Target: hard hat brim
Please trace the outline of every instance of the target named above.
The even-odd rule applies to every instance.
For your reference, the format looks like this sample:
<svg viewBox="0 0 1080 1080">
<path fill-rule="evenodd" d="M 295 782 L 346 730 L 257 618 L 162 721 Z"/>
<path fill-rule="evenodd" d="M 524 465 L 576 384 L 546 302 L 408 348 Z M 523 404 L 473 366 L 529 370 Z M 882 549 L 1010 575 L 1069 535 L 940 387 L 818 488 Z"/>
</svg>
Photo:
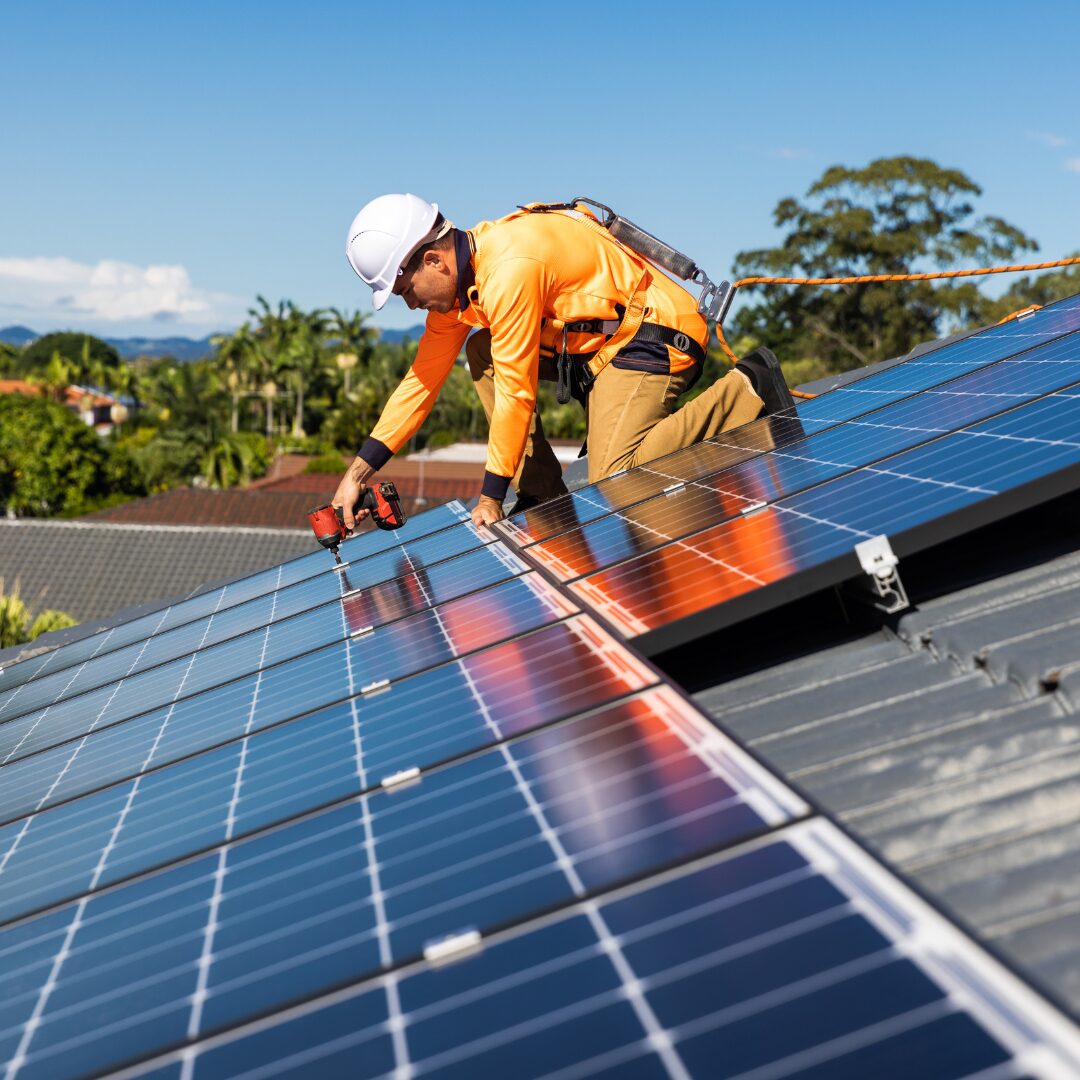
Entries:
<svg viewBox="0 0 1080 1080">
<path fill-rule="evenodd" d="M 374 290 L 372 299 L 374 311 L 381 310 L 389 298 L 392 294 L 392 286 L 388 286 L 384 288 Z"/>
</svg>

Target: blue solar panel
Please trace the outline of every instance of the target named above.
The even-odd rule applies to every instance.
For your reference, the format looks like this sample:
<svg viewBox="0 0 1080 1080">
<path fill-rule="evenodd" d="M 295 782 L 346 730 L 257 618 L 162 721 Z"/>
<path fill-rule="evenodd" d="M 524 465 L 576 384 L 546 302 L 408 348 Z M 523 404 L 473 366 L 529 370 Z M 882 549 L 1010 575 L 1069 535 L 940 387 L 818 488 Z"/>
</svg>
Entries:
<svg viewBox="0 0 1080 1080">
<path fill-rule="evenodd" d="M 345 575 L 337 575 L 342 593 L 338 600 L 123 679 L 0 724 L 0 757 L 6 762 L 179 700 L 244 673 L 262 670 L 326 644 L 374 628 L 518 574 L 525 568 L 514 556 L 498 545 L 485 547 L 443 563 L 357 593 L 348 593 Z"/>
<path fill-rule="evenodd" d="M 1077 486 L 1074 470 L 1080 462 L 1080 392 L 1065 390 L 767 506 L 756 514 L 736 518 L 579 580 L 571 589 L 585 603 L 599 608 L 629 636 L 638 636 L 717 607 L 709 619 L 725 619 L 718 605 L 727 605 L 733 619 L 740 610 L 734 602 L 768 586 L 816 568 L 830 567 L 840 575 L 824 582 L 808 577 L 814 588 L 860 573 L 853 549 L 856 543 L 887 533 L 899 556 L 921 544 L 912 531 L 934 522 L 937 533 L 926 542 L 946 538 L 948 528 L 970 528 L 959 512 L 982 505 L 991 513 L 990 499 L 998 495 L 1019 499 L 1025 485 L 1038 481 L 1043 487 L 1028 497 L 1038 500 Z M 652 641 L 666 647 L 674 640 L 670 636 Z"/>
<path fill-rule="evenodd" d="M 121 679 L 179 657 L 340 599 L 343 594 L 407 576 L 420 569 L 484 546 L 494 538 L 489 532 L 482 534 L 469 523 L 463 523 L 335 570 L 331 556 L 325 557 L 325 572 L 268 594 L 241 603 L 85 661 L 76 668 L 58 670 L 13 688 L 0 697 L 0 722 Z"/>
<path fill-rule="evenodd" d="M 832 479 L 1074 383 L 1080 373 L 1080 334 L 1075 334 L 959 378 L 940 387 L 811 436 L 789 439 L 782 448 L 765 452 L 704 480 L 693 481 L 617 514 L 607 515 L 580 529 L 530 546 L 530 554 L 563 580 L 571 580 L 613 564 Z"/>
<path fill-rule="evenodd" d="M 426 611 L 366 635 L 340 642 L 133 719 L 95 728 L 93 733 L 5 765 L 0 788 L 0 820 L 50 806 L 109 783 L 131 777 L 344 699 L 370 685 L 394 681 L 561 619 L 577 610 L 533 575 L 526 575 L 444 605 L 438 617 Z"/>
<path fill-rule="evenodd" d="M 8 688 L 21 685 L 48 672 L 78 665 L 92 658 L 203 618 L 315 576 L 325 574 L 333 565 L 332 557 L 321 548 L 284 564 L 248 576 L 53 650 L 0 671 L 0 693 Z M 400 530 L 365 532 L 350 538 L 340 548 L 343 560 L 356 563 L 460 523 L 469 516 L 463 506 L 456 501 L 414 516 Z"/>
<path fill-rule="evenodd" d="M 797 407 L 797 418 L 780 415 L 753 422 L 721 436 L 723 448 L 711 443 L 699 444 L 630 471 L 616 475 L 508 520 L 505 527 L 517 544 L 525 545 L 586 524 L 599 517 L 656 495 L 673 482 L 696 480 L 775 448 L 921 392 L 1080 328 L 1080 297 L 1072 297 L 1020 320 L 1000 325 L 962 341 L 945 346 L 890 369 L 866 377 Z"/>
<path fill-rule="evenodd" d="M 224 822 L 225 845 L 190 862 L 99 892 L 119 871 L 114 852 L 133 859 L 153 832 L 153 821 L 139 819 L 129 792 L 128 812 L 102 824 L 85 850 L 98 858 L 79 862 L 89 891 L 76 903 L 0 932 L 0 955 L 7 957 L 0 1031 L 36 1015 L 38 1021 L 22 1038 L 22 1077 L 101 1069 L 158 1045 L 227 1025 L 421 954 L 430 943 L 467 925 L 487 930 L 678 858 L 711 849 L 781 823 L 802 806 L 668 690 L 655 690 L 426 774 L 419 784 L 354 799 L 243 841 L 232 841 L 243 791 L 242 752 L 234 747 L 228 812 L 208 815 Z"/>
<path fill-rule="evenodd" d="M 364 1077 L 411 1074 L 450 1078 L 503 1077 L 812 1077 L 844 1080 L 1018 1076 L 1027 1068 L 1046 1076 L 1071 1076 L 1077 1065 L 1075 1032 L 1049 1015 L 1020 1021 L 1015 1006 L 1031 994 L 906 891 L 878 878 L 867 859 L 825 822 L 787 828 L 772 838 L 655 878 L 500 934 L 449 966 L 414 964 L 199 1043 L 181 1055 L 161 1057 L 132 1076 L 167 1076 L 182 1059 L 192 1080 L 248 1075 Z"/>
<path fill-rule="evenodd" d="M 102 883 L 130 876 L 223 841 L 229 820 L 235 837 L 352 795 L 404 769 L 423 768 L 625 696 L 656 681 L 653 674 L 627 656 L 612 660 L 621 650 L 588 619 L 576 619 L 480 652 L 386 688 L 373 696 L 361 695 L 267 731 L 249 727 L 242 738 L 171 767 L 129 776 L 139 762 L 126 745 L 116 747 L 113 776 L 99 772 L 94 779 L 114 786 L 39 813 L 26 806 L 28 816 L 0 831 L 0 921 L 83 892 L 106 844 L 111 846 L 100 873 Z M 25 790 L 25 778 L 18 778 L 6 800 Z M 244 785 L 234 797 L 233 786 L 241 771 Z"/>
</svg>

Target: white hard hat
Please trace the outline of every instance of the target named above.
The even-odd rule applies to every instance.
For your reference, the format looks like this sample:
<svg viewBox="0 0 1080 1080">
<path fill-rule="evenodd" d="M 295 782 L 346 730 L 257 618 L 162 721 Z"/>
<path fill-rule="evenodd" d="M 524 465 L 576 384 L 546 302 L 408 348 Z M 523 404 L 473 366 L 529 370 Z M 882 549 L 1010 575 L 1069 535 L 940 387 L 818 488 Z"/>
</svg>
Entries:
<svg viewBox="0 0 1080 1080">
<path fill-rule="evenodd" d="M 407 193 L 383 195 L 367 203 L 355 217 L 348 231 L 346 253 L 351 267 L 360 278 L 373 289 L 373 306 L 377 310 L 383 306 L 392 292 L 398 272 L 427 238 L 437 219 L 439 206 Z"/>
</svg>

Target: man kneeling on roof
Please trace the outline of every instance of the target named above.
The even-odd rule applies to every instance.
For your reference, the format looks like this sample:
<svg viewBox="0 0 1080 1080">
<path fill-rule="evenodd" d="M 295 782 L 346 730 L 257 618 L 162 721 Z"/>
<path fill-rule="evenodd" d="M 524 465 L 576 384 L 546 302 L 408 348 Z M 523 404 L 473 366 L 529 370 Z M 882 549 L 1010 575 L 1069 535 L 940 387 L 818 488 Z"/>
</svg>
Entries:
<svg viewBox="0 0 1080 1080">
<path fill-rule="evenodd" d="M 641 256 L 618 241 L 585 209 L 534 204 L 497 220 L 481 222 L 469 230 L 456 229 L 435 206 L 410 193 L 379 196 L 360 209 L 347 235 L 347 257 L 356 274 L 373 289 L 373 307 L 380 310 L 392 293 L 429 312 L 413 365 L 387 402 L 379 420 L 340 483 L 332 504 L 343 508 L 347 528 L 353 528 L 353 510 L 369 480 L 421 427 L 464 344 L 473 380 L 490 424 L 485 477 L 472 521 L 489 526 L 504 517 L 503 502 L 512 481 L 518 495 L 512 513 L 566 492 L 559 464 L 544 434 L 536 403 L 538 379 L 558 381 L 560 401 L 574 395 L 586 406 L 589 480 L 593 482 L 693 444 L 792 403 L 775 357 L 766 349 L 757 350 L 677 412 L 677 399 L 697 381 L 704 364 L 708 327 L 690 294 Z"/>
</svg>

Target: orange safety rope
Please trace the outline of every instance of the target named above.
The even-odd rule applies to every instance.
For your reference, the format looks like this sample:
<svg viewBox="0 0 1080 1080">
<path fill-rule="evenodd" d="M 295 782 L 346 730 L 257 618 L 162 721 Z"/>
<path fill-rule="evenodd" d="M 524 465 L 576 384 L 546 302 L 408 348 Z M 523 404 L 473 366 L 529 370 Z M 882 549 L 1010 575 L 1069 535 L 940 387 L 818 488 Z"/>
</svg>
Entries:
<svg viewBox="0 0 1080 1080">
<path fill-rule="evenodd" d="M 839 285 L 865 283 L 915 281 L 989 275 L 998 273 L 1035 271 L 1080 264 L 1080 255 L 1070 258 L 1040 263 L 911 274 L 869 275 L 823 278 L 766 277 L 760 276 L 741 278 L 732 285 L 732 292 L 745 285 L 770 284 L 811 285 Z M 734 365 L 738 359 L 726 341 L 721 325 L 717 322 L 716 335 L 721 349 Z M 1038 304 L 1007 315 L 1001 322 L 1007 321 L 1029 311 L 1038 310 Z M 792 390 L 793 396 L 813 399 L 814 395 Z"/>
</svg>

